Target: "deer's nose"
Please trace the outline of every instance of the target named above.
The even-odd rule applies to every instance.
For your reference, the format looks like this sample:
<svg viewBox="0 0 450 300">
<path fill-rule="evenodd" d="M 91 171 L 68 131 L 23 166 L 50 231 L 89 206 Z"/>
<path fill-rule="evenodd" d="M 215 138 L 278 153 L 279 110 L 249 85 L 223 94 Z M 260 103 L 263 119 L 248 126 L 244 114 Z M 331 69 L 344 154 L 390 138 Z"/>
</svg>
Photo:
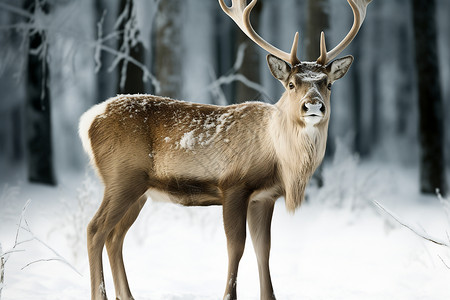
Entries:
<svg viewBox="0 0 450 300">
<path fill-rule="evenodd" d="M 324 114 L 325 112 L 325 107 L 321 101 L 315 100 L 317 101 L 307 101 L 303 104 L 302 108 L 305 114 L 308 115 L 317 115 L 319 116 Z"/>
</svg>

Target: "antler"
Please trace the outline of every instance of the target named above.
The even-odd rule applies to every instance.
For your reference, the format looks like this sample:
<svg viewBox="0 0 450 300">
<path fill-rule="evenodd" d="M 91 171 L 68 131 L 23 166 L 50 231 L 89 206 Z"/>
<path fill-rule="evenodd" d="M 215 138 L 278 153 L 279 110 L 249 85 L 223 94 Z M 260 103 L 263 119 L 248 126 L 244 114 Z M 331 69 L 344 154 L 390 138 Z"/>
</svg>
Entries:
<svg viewBox="0 0 450 300">
<path fill-rule="evenodd" d="M 222 9 L 239 27 L 246 35 L 258 45 L 268 52 L 277 57 L 289 63 L 293 66 L 300 62 L 296 55 L 297 54 L 298 40 L 298 32 L 295 34 L 293 44 L 290 53 L 285 52 L 277 48 L 270 44 L 255 32 L 251 25 L 250 20 L 250 15 L 251 11 L 256 4 L 258 0 L 253 0 L 247 5 L 245 0 L 232 0 L 232 4 L 229 8 L 224 2 L 224 0 L 219 0 L 219 3 Z"/>
<path fill-rule="evenodd" d="M 373 0 L 347 0 L 351 7 L 353 11 L 354 17 L 354 21 L 353 25 L 351 29 L 344 39 L 333 49 L 327 53 L 326 47 L 325 38 L 324 32 L 321 33 L 320 52 L 320 56 L 317 60 L 317 64 L 325 65 L 340 54 L 346 47 L 350 44 L 357 34 L 365 18 L 367 5 Z"/>
</svg>

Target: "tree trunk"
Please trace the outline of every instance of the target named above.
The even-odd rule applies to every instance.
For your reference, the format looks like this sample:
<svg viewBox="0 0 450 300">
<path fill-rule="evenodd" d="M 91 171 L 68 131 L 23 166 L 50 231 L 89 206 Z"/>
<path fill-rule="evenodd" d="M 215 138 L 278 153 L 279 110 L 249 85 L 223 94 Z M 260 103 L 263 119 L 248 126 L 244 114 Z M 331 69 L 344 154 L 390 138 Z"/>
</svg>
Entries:
<svg viewBox="0 0 450 300">
<path fill-rule="evenodd" d="M 237 26 L 234 27 L 237 32 L 237 41 L 235 51 L 236 54 L 239 46 L 243 43 L 247 45 L 245 52 L 245 57 L 239 72 L 252 82 L 261 83 L 260 74 L 260 53 L 259 46 L 249 39 L 249 37 L 242 32 Z M 260 95 L 260 92 L 248 87 L 241 82 L 237 82 L 236 85 L 236 98 L 235 96 L 236 103 L 240 103 L 252 100 L 257 100 Z M 260 26 L 259 26 L 263 3 L 259 1 L 252 10 L 251 15 L 251 22 L 252 26 L 256 32 L 259 32 Z"/>
<path fill-rule="evenodd" d="M 111 56 L 104 51 L 100 51 L 99 64 L 96 68 L 96 97 L 95 101 L 99 103 L 112 96 L 115 90 L 115 84 L 114 86 L 115 78 L 114 73 L 108 71 L 108 67 L 113 61 Z M 105 0 L 94 0 L 94 31 L 96 34 L 96 38 L 102 38 L 98 35 L 99 31 L 99 27 L 101 25 L 102 37 L 109 33 L 111 28 L 113 27 L 112 20 L 115 17 L 107 8 Z M 112 40 L 103 42 L 103 43 L 112 48 L 116 47 Z"/>
<path fill-rule="evenodd" d="M 234 53 L 236 48 L 235 45 L 235 24 L 223 13 L 221 9 L 217 9 L 214 11 L 215 17 L 215 33 L 214 37 L 216 58 L 215 65 L 216 63 L 216 76 L 220 76 L 227 73 L 233 66 L 234 62 L 233 58 L 235 55 Z M 235 90 L 234 84 L 228 84 L 220 86 L 229 105 L 234 100 Z M 220 104 L 219 100 L 213 98 L 213 104 Z"/>
<path fill-rule="evenodd" d="M 142 63 L 144 60 L 144 46 L 140 41 L 134 42 L 134 40 L 138 37 L 130 35 L 134 34 L 138 35 L 140 32 L 134 33 L 132 31 L 135 16 L 133 12 L 134 8 L 134 0 L 121 0 L 118 13 L 120 17 L 123 13 L 124 18 L 119 27 L 119 31 L 124 31 L 119 41 L 119 51 L 123 53 L 128 53 L 129 56 Z M 119 76 L 118 93 L 123 94 L 145 93 L 145 86 L 143 80 L 143 73 L 142 69 L 132 63 L 122 60 L 119 65 Z"/>
<path fill-rule="evenodd" d="M 308 0 L 308 16 L 307 37 L 306 56 L 308 61 L 315 61 L 320 55 L 320 38 L 321 32 L 326 30 L 329 26 L 328 14 L 327 13 L 329 6 L 328 0 Z"/>
<path fill-rule="evenodd" d="M 380 84 L 379 75 L 380 69 L 376 61 L 372 66 L 370 73 L 371 83 L 372 87 L 371 108 L 371 122 L 370 126 L 371 138 L 371 147 L 376 146 L 380 141 L 380 133 L 381 115 L 380 111 L 381 105 L 380 106 L 381 101 L 380 92 Z"/>
<path fill-rule="evenodd" d="M 23 158 L 23 147 L 22 140 L 23 136 L 22 135 L 23 130 L 22 128 L 23 114 L 22 105 L 17 105 L 12 109 L 11 116 L 11 128 L 14 133 L 12 140 L 12 154 L 11 156 L 14 162 L 20 162 Z"/>
<path fill-rule="evenodd" d="M 181 21 L 182 2 L 175 0 L 164 0 L 160 2 L 159 11 L 156 16 L 156 25 L 155 72 L 156 76 L 160 82 L 161 86 L 160 95 L 178 99 L 181 97 L 182 85 L 182 74 L 181 70 L 183 62 L 182 53 L 182 19 Z"/>
<path fill-rule="evenodd" d="M 396 89 L 397 111 L 399 111 L 396 131 L 399 135 L 403 135 L 407 134 L 408 124 L 408 118 L 411 114 L 412 109 L 410 107 L 410 103 L 413 96 L 411 92 L 413 89 L 412 76 L 400 76 L 398 89 Z M 406 24 L 399 29 L 398 40 L 399 38 L 398 48 L 398 52 L 396 56 L 398 59 L 398 69 L 405 74 L 412 74 L 414 71 L 414 66 L 410 62 L 412 59 L 412 54 L 409 46 L 411 41 L 408 36 Z"/>
<path fill-rule="evenodd" d="M 420 186 L 423 193 L 435 194 L 435 189 L 439 188 L 442 193 L 446 193 L 446 188 L 444 146 L 443 105 L 441 91 L 439 73 L 439 65 L 437 52 L 436 23 L 435 15 L 436 13 L 436 5 L 435 0 L 413 0 L 413 22 L 415 42 L 415 57 L 417 69 L 417 75 L 419 103 L 419 131 L 421 151 L 420 166 Z"/>
<path fill-rule="evenodd" d="M 47 53 L 41 54 L 41 51 L 47 51 L 48 44 L 35 54 L 33 50 L 39 49 L 46 42 L 45 31 L 37 31 L 29 33 L 29 45 L 27 82 L 26 93 L 27 97 L 26 104 L 27 139 L 28 169 L 28 177 L 31 182 L 55 185 L 56 183 L 54 172 L 51 126 L 50 96 L 49 83 L 49 70 L 47 62 Z M 25 2 L 25 8 L 33 14 L 35 2 L 34 0 L 29 0 Z M 41 8 L 44 13 L 49 13 L 49 4 L 43 3 Z M 38 55 L 43 55 L 42 58 Z"/>
<path fill-rule="evenodd" d="M 382 113 L 381 115 L 382 99 L 380 93 L 381 89 L 380 82 L 380 62 L 383 55 L 378 49 L 374 49 L 376 45 L 380 44 L 383 30 L 380 24 L 382 24 L 381 17 L 382 3 L 378 3 L 378 5 L 373 5 L 371 8 L 372 23 L 367 24 L 372 27 L 371 36 L 371 46 L 374 50 L 371 54 L 370 74 L 369 75 L 371 96 L 370 111 L 370 148 L 374 147 L 378 145 L 380 141 L 380 127 L 382 123 L 381 121 Z"/>
<path fill-rule="evenodd" d="M 362 122 L 362 111 L 361 100 L 362 102 L 361 77 L 362 75 L 359 68 L 360 63 L 353 66 L 350 71 L 352 82 L 352 104 L 351 110 L 352 114 L 352 118 L 354 122 L 354 151 L 363 156 L 367 155 L 368 150 L 364 147 L 363 138 L 363 130 L 364 130 Z M 357 59 L 361 59 L 361 46 L 357 37 L 352 43 L 351 47 L 353 56 Z"/>
<path fill-rule="evenodd" d="M 397 36 L 396 40 L 396 50 L 395 55 L 398 72 L 404 74 L 410 74 L 407 76 L 398 76 L 397 81 L 397 87 L 395 93 L 397 117 L 396 122 L 396 134 L 410 139 L 412 130 L 409 125 L 414 110 L 411 106 L 411 101 L 414 97 L 414 76 L 412 75 L 415 71 L 413 42 L 412 31 L 411 32 L 412 23 L 410 18 L 401 17 L 400 22 L 394 22 L 396 28 L 391 32 Z M 411 8 L 411 2 L 407 0 L 402 0 L 397 2 L 393 8 L 394 10 L 403 9 L 406 11 Z"/>
</svg>

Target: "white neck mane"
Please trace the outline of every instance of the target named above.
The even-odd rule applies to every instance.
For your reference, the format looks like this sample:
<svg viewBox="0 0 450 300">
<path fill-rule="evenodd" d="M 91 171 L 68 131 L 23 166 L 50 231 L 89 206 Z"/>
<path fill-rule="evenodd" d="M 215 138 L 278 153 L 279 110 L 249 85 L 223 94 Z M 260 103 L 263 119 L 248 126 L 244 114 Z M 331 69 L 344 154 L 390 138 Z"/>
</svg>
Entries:
<svg viewBox="0 0 450 300">
<path fill-rule="evenodd" d="M 324 157 L 327 136 L 328 122 L 316 126 L 312 125 L 303 125 L 299 122 L 293 119 L 281 109 L 275 111 L 269 126 L 269 131 L 277 157 L 281 167 L 281 179 L 284 186 L 286 206 L 289 211 L 293 212 L 301 203 L 303 199 L 306 186 L 309 180 Z"/>
</svg>

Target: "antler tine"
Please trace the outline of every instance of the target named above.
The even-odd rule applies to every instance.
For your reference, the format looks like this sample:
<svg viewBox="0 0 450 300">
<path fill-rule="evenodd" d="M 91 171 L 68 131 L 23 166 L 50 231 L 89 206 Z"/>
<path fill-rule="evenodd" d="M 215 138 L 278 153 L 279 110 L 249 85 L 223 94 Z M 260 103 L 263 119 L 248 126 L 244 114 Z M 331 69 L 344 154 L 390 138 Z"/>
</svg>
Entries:
<svg viewBox="0 0 450 300">
<path fill-rule="evenodd" d="M 318 64 L 325 65 L 340 54 L 346 47 L 350 44 L 357 34 L 365 18 L 367 6 L 372 0 L 347 0 L 353 11 L 354 19 L 353 25 L 349 32 L 341 42 L 334 48 L 330 51 L 328 53 L 326 49 L 325 36 L 323 32 L 321 34 L 320 51 L 320 55 L 317 61 Z"/>
<path fill-rule="evenodd" d="M 222 9 L 239 27 L 246 35 L 258 45 L 265 50 L 271 54 L 289 63 L 293 66 L 301 62 L 297 59 L 298 37 L 298 31 L 294 37 L 294 41 L 290 53 L 285 52 L 277 48 L 270 44 L 255 32 L 250 22 L 250 14 L 253 8 L 256 4 L 258 0 L 253 0 L 247 5 L 245 0 L 232 0 L 232 4 L 229 8 L 224 2 L 224 0 L 218 0 L 220 5 Z"/>
</svg>

